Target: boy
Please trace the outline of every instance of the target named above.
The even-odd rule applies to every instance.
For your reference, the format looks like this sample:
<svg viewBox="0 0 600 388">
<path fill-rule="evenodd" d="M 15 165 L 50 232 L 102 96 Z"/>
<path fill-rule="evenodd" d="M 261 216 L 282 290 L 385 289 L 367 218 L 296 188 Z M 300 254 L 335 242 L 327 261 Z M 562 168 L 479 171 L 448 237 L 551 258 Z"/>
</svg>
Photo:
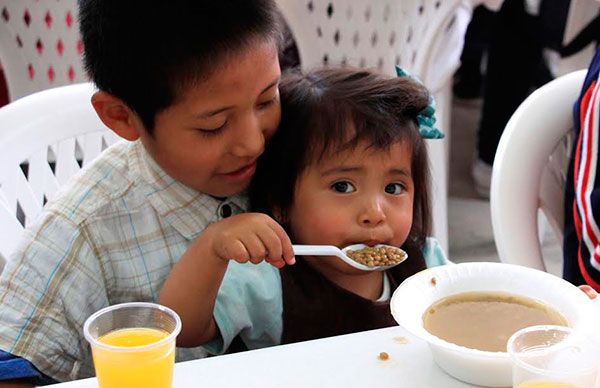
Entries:
<svg viewBox="0 0 600 388">
<path fill-rule="evenodd" d="M 246 210 L 246 200 L 240 194 L 248 185 L 265 142 L 277 128 L 280 118 L 278 87 L 280 72 L 278 57 L 279 32 L 272 0 L 175 0 L 151 2 L 136 0 L 85 0 L 80 2 L 80 19 L 87 71 L 100 90 L 92 96 L 92 103 L 101 120 L 126 141 L 112 147 L 70 184 L 55 201 L 49 203 L 36 226 L 27 232 L 0 278 L 0 381 L 0 387 L 31 385 L 93 376 L 93 367 L 88 345 L 82 335 L 82 326 L 87 316 L 108 305 L 130 301 L 155 301 L 165 277 L 191 243 L 209 224 L 221 222 L 234 226 L 246 220 L 236 215 Z M 204 356 L 198 348 L 179 354 L 179 360 Z M 291 246 L 286 245 L 286 261 L 290 259 Z"/>
<path fill-rule="evenodd" d="M 581 93 L 574 107 L 575 139 L 573 146 L 565 187 L 565 220 L 563 246 L 563 277 L 574 284 L 585 284 L 581 287 L 593 300 L 600 290 L 600 248 L 598 227 L 600 218 L 600 184 L 598 164 L 598 95 L 600 68 L 600 48 L 597 48 L 588 69 Z M 590 38 L 599 32 L 586 28 Z M 597 20 L 591 26 L 600 26 Z M 585 38 L 583 32 L 581 39 Z"/>
</svg>

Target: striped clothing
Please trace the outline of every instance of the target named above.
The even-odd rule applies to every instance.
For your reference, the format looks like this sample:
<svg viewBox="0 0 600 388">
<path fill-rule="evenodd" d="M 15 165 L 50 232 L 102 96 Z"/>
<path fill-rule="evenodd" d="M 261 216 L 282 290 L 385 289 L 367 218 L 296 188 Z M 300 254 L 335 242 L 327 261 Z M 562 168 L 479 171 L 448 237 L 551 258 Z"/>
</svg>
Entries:
<svg viewBox="0 0 600 388">
<path fill-rule="evenodd" d="M 564 278 L 577 285 L 588 284 L 600 292 L 600 169 L 598 165 L 600 136 L 600 84 L 599 80 L 600 72 L 600 51 L 598 49 L 589 68 L 580 97 L 574 107 L 575 134 L 576 138 L 568 172 L 565 193 L 565 229 L 563 246 L 564 258 Z"/>
<path fill-rule="evenodd" d="M 112 304 L 133 301 L 155 301 L 166 277 L 193 239 L 211 223 L 231 214 L 242 213 L 248 206 L 244 197 L 235 196 L 222 201 L 197 192 L 172 179 L 149 157 L 140 142 L 121 142 L 108 149 L 100 158 L 64 188 L 54 201 L 47 204 L 42 215 L 33 227 L 27 231 L 0 278 L 0 349 L 30 361 L 43 373 L 59 381 L 83 378 L 94 375 L 91 357 L 82 329 L 85 319 L 95 311 Z M 197 358 L 206 354 L 198 348 L 178 351 L 178 360 Z"/>
</svg>

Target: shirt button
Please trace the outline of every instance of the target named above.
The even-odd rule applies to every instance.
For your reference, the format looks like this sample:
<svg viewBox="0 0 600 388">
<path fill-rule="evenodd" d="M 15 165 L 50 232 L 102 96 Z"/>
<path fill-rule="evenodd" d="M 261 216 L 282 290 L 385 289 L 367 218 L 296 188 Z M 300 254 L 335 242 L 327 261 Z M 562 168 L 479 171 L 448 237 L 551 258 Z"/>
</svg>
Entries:
<svg viewBox="0 0 600 388">
<path fill-rule="evenodd" d="M 232 214 L 232 210 L 230 205 L 226 204 L 225 204 L 221 206 L 220 213 L 222 218 L 227 218 L 231 216 Z"/>
</svg>

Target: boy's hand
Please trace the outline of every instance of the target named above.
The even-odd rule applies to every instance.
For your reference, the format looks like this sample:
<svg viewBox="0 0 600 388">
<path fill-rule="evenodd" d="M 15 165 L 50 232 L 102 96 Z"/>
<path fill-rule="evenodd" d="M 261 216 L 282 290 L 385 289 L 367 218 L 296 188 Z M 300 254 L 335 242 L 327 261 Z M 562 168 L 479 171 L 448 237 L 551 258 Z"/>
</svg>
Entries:
<svg viewBox="0 0 600 388">
<path fill-rule="evenodd" d="M 598 295 L 598 294 L 591 286 L 587 285 L 582 285 L 578 287 L 591 299 L 594 300 Z"/>
<path fill-rule="evenodd" d="M 191 347 L 200 346 L 218 337 L 219 333 L 214 316 L 215 302 L 230 260 L 234 260 L 241 263 L 250 262 L 257 264 L 266 261 L 278 268 L 295 263 L 291 241 L 281 226 L 274 220 L 265 214 L 247 213 L 230 217 L 212 224 L 205 229 L 190 245 L 173 268 L 162 286 L 158 302 L 177 311 L 183 323 L 182 329 L 177 339 L 177 346 Z"/>
<path fill-rule="evenodd" d="M 294 264 L 295 260 L 291 241 L 281 225 L 267 215 L 259 213 L 243 213 L 223 220 L 210 225 L 205 231 L 211 242 L 211 248 L 216 256 L 224 260 L 234 260 L 241 263 L 250 262 L 257 264 L 265 260 L 277 268 L 281 268 L 287 264 Z"/>
</svg>

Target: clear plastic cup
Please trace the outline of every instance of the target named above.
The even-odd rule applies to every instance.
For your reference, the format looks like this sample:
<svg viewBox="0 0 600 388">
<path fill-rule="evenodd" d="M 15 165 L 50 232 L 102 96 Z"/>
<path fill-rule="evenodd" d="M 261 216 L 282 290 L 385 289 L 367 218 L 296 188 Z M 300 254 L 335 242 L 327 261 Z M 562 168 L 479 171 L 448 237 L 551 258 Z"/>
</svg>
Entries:
<svg viewBox="0 0 600 388">
<path fill-rule="evenodd" d="M 87 319 L 84 325 L 84 334 L 91 346 L 96 374 L 100 388 L 172 388 L 173 370 L 175 355 L 175 340 L 181 329 L 181 322 L 179 317 L 172 309 L 153 303 L 134 302 L 110 306 L 95 313 Z"/>
<path fill-rule="evenodd" d="M 569 327 L 548 325 L 527 327 L 518 331 L 511 336 L 507 345 L 507 349 L 513 364 L 513 386 L 519 388 L 540 388 L 544 387 L 563 388 L 594 388 L 598 366 L 598 348 L 585 336 Z"/>
</svg>

